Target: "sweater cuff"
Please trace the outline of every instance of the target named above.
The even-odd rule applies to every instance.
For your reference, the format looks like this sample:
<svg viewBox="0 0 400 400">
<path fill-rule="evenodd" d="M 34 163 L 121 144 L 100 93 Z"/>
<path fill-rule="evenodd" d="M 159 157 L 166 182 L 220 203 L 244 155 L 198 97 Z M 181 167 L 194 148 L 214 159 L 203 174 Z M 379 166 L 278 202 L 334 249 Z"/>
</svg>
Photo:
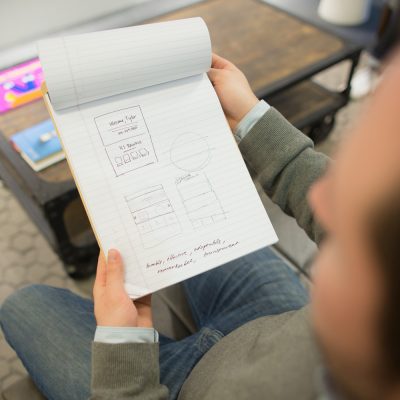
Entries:
<svg viewBox="0 0 400 400">
<path fill-rule="evenodd" d="M 242 119 L 238 124 L 234 132 L 234 136 L 238 144 L 242 140 L 251 129 L 270 107 L 270 105 L 264 100 L 260 100 Z"/>
<path fill-rule="evenodd" d="M 136 327 L 119 327 L 101 326 L 97 326 L 94 338 L 94 342 L 111 343 L 115 344 L 120 343 L 154 343 L 158 342 L 159 338 L 158 332 L 154 328 Z"/>
<path fill-rule="evenodd" d="M 104 389 L 108 390 L 117 389 L 119 390 L 130 387 L 133 385 L 138 387 L 138 393 L 140 393 L 139 387 L 144 384 L 149 385 L 159 385 L 160 380 L 159 373 L 159 347 L 158 343 L 133 343 L 111 344 L 92 342 L 92 387 L 95 391 Z"/>
</svg>

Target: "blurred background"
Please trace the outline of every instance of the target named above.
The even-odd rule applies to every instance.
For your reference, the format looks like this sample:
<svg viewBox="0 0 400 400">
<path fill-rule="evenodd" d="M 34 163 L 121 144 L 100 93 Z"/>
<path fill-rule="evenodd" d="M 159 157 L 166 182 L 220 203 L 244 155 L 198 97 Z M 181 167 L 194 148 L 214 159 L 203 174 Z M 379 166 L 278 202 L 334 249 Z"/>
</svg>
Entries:
<svg viewBox="0 0 400 400">
<path fill-rule="evenodd" d="M 275 107 L 315 142 L 318 149 L 333 157 L 336 146 L 349 129 L 363 104 L 379 81 L 384 58 L 396 43 L 399 30 L 399 1 L 370 0 L 196 0 L 42 0 L 0 0 L 0 303 L 15 290 L 30 283 L 42 283 L 67 288 L 90 298 L 98 248 L 57 137 L 41 98 L 40 86 L 43 77 L 36 49 L 36 41 L 45 37 L 116 28 L 149 22 L 202 15 L 209 27 L 214 51 L 231 60 L 243 70 L 256 94 Z M 280 239 L 276 249 L 302 278 L 305 284 L 309 284 L 309 266 L 316 249 L 292 219 L 286 216 L 262 193 L 263 201 Z M 40 398 L 17 356 L 0 336 L 0 390 L 4 399 L 31 399 Z M 45 138 L 46 146 L 37 147 Z"/>
</svg>

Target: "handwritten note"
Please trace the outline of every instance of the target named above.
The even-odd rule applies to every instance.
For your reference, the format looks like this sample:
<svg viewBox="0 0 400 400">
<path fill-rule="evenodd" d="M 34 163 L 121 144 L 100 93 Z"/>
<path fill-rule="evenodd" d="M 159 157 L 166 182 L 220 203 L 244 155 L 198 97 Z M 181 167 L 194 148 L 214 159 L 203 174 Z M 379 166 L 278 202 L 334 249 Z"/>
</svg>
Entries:
<svg viewBox="0 0 400 400">
<path fill-rule="evenodd" d="M 146 268 L 154 268 L 157 270 L 157 274 L 163 273 L 170 270 L 177 269 L 185 267 L 192 266 L 197 262 L 197 258 L 204 258 L 211 255 L 226 251 L 228 251 L 239 244 L 239 241 L 227 242 L 225 240 L 215 239 L 210 242 L 206 242 L 198 245 L 188 250 L 178 253 L 171 253 L 165 258 L 147 262 Z"/>
</svg>

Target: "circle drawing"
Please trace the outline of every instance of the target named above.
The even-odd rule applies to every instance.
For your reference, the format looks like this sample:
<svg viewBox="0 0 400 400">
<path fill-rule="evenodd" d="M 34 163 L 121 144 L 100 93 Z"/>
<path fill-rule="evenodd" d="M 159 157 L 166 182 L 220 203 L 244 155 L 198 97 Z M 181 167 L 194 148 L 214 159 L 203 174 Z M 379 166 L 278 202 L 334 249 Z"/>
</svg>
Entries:
<svg viewBox="0 0 400 400">
<path fill-rule="evenodd" d="M 210 149 L 205 138 L 193 133 L 187 133 L 178 136 L 171 145 L 170 154 L 171 162 L 179 169 L 189 172 L 197 171 L 203 169 L 209 162 L 211 155 Z"/>
</svg>

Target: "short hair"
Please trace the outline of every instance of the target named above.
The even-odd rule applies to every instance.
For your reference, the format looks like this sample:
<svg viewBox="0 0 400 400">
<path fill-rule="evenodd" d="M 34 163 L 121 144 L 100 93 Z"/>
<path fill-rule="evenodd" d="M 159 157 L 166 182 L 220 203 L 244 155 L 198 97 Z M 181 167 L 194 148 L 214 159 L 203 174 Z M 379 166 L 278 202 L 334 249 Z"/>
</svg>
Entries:
<svg viewBox="0 0 400 400">
<path fill-rule="evenodd" d="M 385 371 L 388 375 L 388 378 L 398 380 L 400 377 L 400 181 L 396 188 L 391 190 L 388 196 L 376 207 L 369 224 L 370 242 L 374 253 L 378 262 L 384 286 L 384 300 L 382 312 L 380 318 L 380 331 L 381 347 L 383 354 L 383 360 Z"/>
</svg>

